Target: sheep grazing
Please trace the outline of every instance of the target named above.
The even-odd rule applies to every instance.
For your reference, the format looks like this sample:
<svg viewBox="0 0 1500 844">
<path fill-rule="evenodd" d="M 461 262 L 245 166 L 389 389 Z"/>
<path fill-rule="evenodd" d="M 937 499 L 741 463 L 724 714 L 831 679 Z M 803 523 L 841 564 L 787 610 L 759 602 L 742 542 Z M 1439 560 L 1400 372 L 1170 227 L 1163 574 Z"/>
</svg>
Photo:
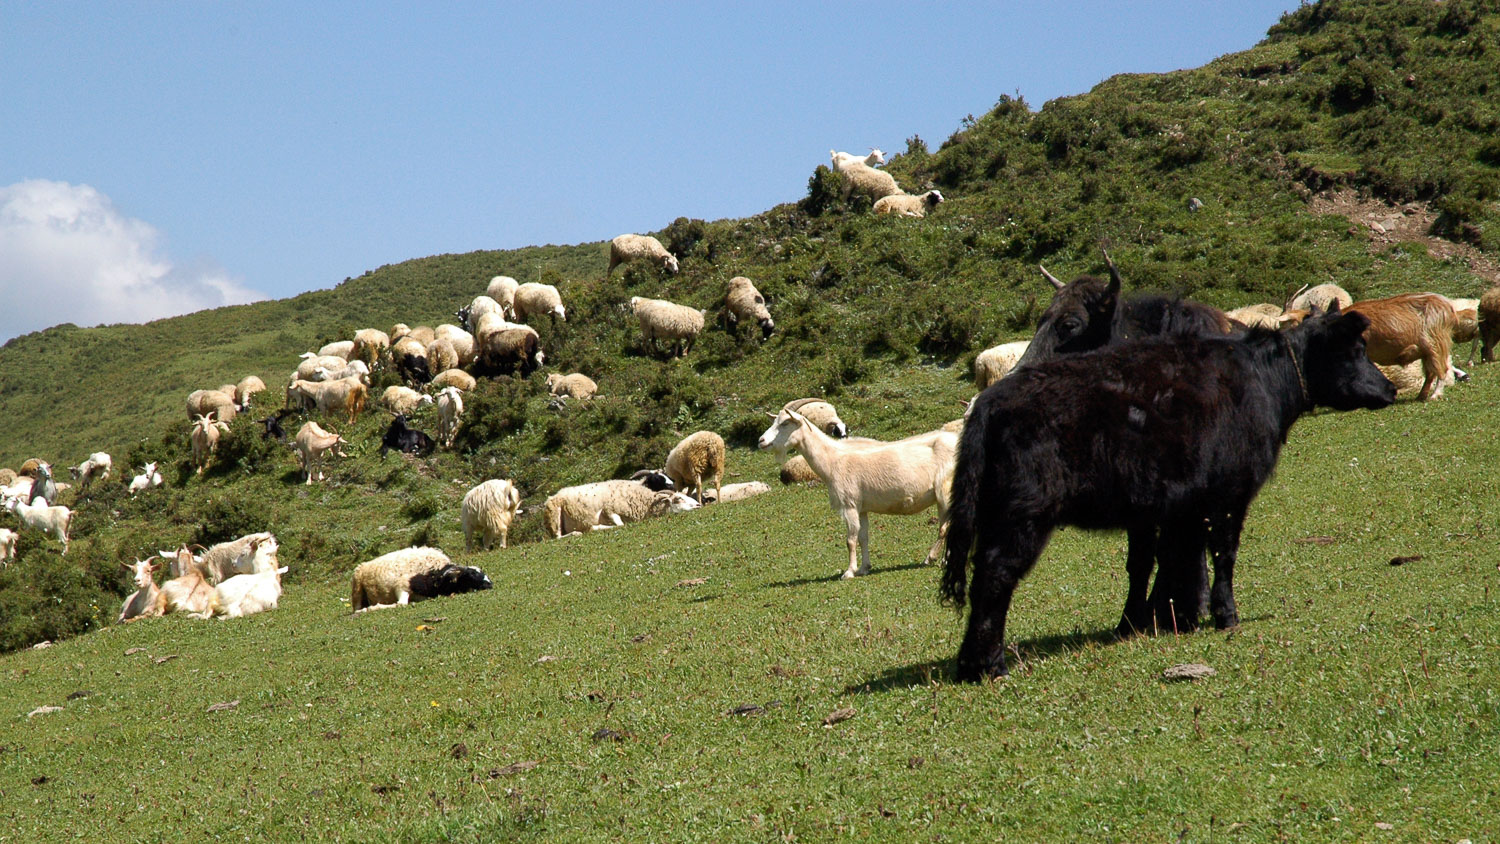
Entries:
<svg viewBox="0 0 1500 844">
<path fill-rule="evenodd" d="M 825 433 L 836 438 L 845 438 L 848 434 L 848 427 L 839 416 L 833 405 L 825 400 L 814 398 L 802 398 L 787 402 L 782 409 L 796 411 Z"/>
<path fill-rule="evenodd" d="M 18 476 L 25 477 L 35 477 L 37 470 L 44 462 L 39 458 L 30 458 L 23 462 L 17 473 Z"/>
<path fill-rule="evenodd" d="M 459 365 L 458 355 L 451 341 L 444 339 L 436 339 L 427 348 L 428 373 L 436 373 L 455 368 Z"/>
<path fill-rule="evenodd" d="M 703 504 L 705 483 L 711 478 L 716 489 L 716 497 L 721 494 L 721 482 L 726 463 L 726 446 L 721 436 L 711 431 L 698 431 L 684 438 L 669 453 L 662 471 L 673 481 L 677 489 L 685 493 L 692 492 L 699 504 Z"/>
<path fill-rule="evenodd" d="M 18 540 L 18 534 L 13 530 L 0 528 L 0 568 L 7 566 L 15 557 Z"/>
<path fill-rule="evenodd" d="M 510 276 L 497 275 L 490 280 L 486 290 L 486 295 L 500 305 L 504 313 L 508 313 L 514 316 L 514 309 L 513 305 L 516 292 L 519 286 L 519 282 Z"/>
<path fill-rule="evenodd" d="M 445 323 L 437 326 L 435 343 L 439 341 L 447 341 L 452 347 L 457 357 L 457 366 L 466 366 L 472 363 L 477 354 L 476 340 L 473 334 L 456 325 Z M 430 370 L 434 372 L 440 372 L 445 370 Z"/>
<path fill-rule="evenodd" d="M 1283 311 L 1311 311 L 1315 309 L 1328 311 L 1336 301 L 1340 309 L 1347 309 L 1354 301 L 1352 296 L 1336 284 L 1326 283 L 1309 288 L 1305 286 L 1291 297 Z"/>
<path fill-rule="evenodd" d="M 235 618 L 275 609 L 282 593 L 281 576 L 288 571 L 287 566 L 253 574 L 238 574 L 217 585 L 211 609 L 212 613 L 222 619 Z"/>
<path fill-rule="evenodd" d="M 450 369 L 441 372 L 431 378 L 430 385 L 439 389 L 451 386 L 465 392 L 474 390 L 477 385 L 476 378 L 461 369 Z"/>
<path fill-rule="evenodd" d="M 427 344 L 407 336 L 393 342 L 391 349 L 392 359 L 396 361 L 408 356 L 414 356 L 425 360 Z"/>
<path fill-rule="evenodd" d="M 331 450 L 335 456 L 347 456 L 341 447 L 348 442 L 335 433 L 328 432 L 315 422 L 307 421 L 299 430 L 296 436 L 294 446 L 305 475 L 305 486 L 312 483 L 315 470 L 319 481 L 326 479 L 319 465 L 325 453 Z"/>
<path fill-rule="evenodd" d="M 176 612 L 181 612 L 193 618 L 206 619 L 212 616 L 216 589 L 204 576 L 198 565 L 201 561 L 186 547 L 181 547 L 173 556 L 175 561 L 172 567 L 173 578 L 161 584 L 157 599 L 157 614 L 163 616 Z"/>
<path fill-rule="evenodd" d="M 33 504 L 27 503 L 16 497 L 7 497 L 6 505 L 20 520 L 24 526 L 50 536 L 62 543 L 62 554 L 66 555 L 69 543 L 69 530 L 73 513 L 66 507 L 43 503 Z"/>
<path fill-rule="evenodd" d="M 368 328 L 355 331 L 351 353 L 351 359 L 361 360 L 371 367 L 376 367 L 390 347 L 391 340 L 388 334 L 377 329 Z"/>
<path fill-rule="evenodd" d="M 998 381 L 1014 369 L 1029 345 L 1029 339 L 1001 344 L 984 350 L 975 358 L 973 366 L 976 389 L 982 390 Z"/>
<path fill-rule="evenodd" d="M 615 267 L 620 264 L 642 259 L 658 263 L 667 271 L 674 274 L 680 270 L 677 258 L 667 251 L 660 241 L 654 237 L 635 234 L 623 234 L 612 239 L 610 246 L 610 255 L 606 278 L 610 275 Z"/>
<path fill-rule="evenodd" d="M 208 465 L 213 455 L 217 450 L 220 434 L 229 430 L 226 424 L 206 416 L 199 416 L 192 426 L 189 435 L 192 452 L 192 461 L 196 468 L 196 473 L 201 474 Z"/>
<path fill-rule="evenodd" d="M 20 477 L 16 471 L 7 467 L 4 467 L 0 469 L 0 487 L 5 487 L 9 486 Z"/>
<path fill-rule="evenodd" d="M 248 410 L 251 405 L 251 398 L 256 394 L 266 390 L 266 385 L 260 377 L 253 375 L 247 375 L 236 384 L 234 392 L 234 398 L 241 411 Z"/>
<path fill-rule="evenodd" d="M 324 382 L 293 380 L 287 389 L 287 406 L 305 408 L 314 407 L 323 413 L 346 412 L 349 424 L 353 423 L 364 409 L 368 394 L 368 387 L 357 378 L 347 378 Z"/>
<path fill-rule="evenodd" d="M 492 479 L 485 481 L 469 490 L 463 498 L 461 508 L 461 525 L 464 533 L 466 551 L 474 551 L 476 536 L 481 550 L 491 550 L 497 538 L 501 549 L 506 549 L 509 529 L 519 511 L 520 493 L 510 480 Z"/>
<path fill-rule="evenodd" d="M 305 353 L 295 372 L 295 378 L 301 380 L 313 380 L 313 376 L 320 367 L 331 372 L 340 371 L 349 366 L 349 360 L 341 356 L 320 356 L 313 353 Z"/>
<path fill-rule="evenodd" d="M 161 616 L 160 597 L 159 590 L 154 580 L 154 573 L 160 569 L 161 564 L 144 561 L 137 561 L 133 564 L 121 564 L 123 568 L 132 571 L 137 590 L 124 600 L 117 623 L 125 623 L 144 618 Z"/>
<path fill-rule="evenodd" d="M 1481 361 L 1486 362 L 1494 361 L 1494 348 L 1500 341 L 1500 286 L 1488 288 L 1481 296 L 1477 310 L 1478 316 L 1478 326 L 1481 342 Z"/>
<path fill-rule="evenodd" d="M 842 576 L 845 580 L 869 573 L 868 531 L 870 513 L 913 515 L 937 504 L 939 526 L 945 524 L 948 501 L 948 489 L 958 437 L 952 433 L 936 432 L 891 443 L 853 443 L 831 439 L 798 412 L 783 410 L 757 444 L 761 448 L 797 448 L 828 487 L 830 504 L 846 522 L 849 563 Z M 930 563 L 938 559 L 945 535 L 942 527 L 926 558 Z"/>
<path fill-rule="evenodd" d="M 393 325 L 392 330 L 388 333 L 388 338 L 393 345 L 410 334 L 412 330 L 408 324 L 398 322 Z"/>
<path fill-rule="evenodd" d="M 529 282 L 519 285 L 515 293 L 513 305 L 513 313 L 517 321 L 524 320 L 531 316 L 545 314 L 550 315 L 553 321 L 560 320 L 566 321 L 565 309 L 561 301 L 560 294 L 555 286 L 547 284 Z"/>
<path fill-rule="evenodd" d="M 671 351 L 672 356 L 679 357 L 688 353 L 704 325 L 704 315 L 702 311 L 660 299 L 648 299 L 638 296 L 630 298 L 630 307 L 640 323 L 643 338 L 648 342 L 653 353 L 659 352 L 658 340 L 665 340 L 673 344 Z"/>
<path fill-rule="evenodd" d="M 351 359 L 355 343 L 353 340 L 342 340 L 328 343 L 321 347 L 317 353 L 320 356 L 335 356 L 347 359 Z"/>
<path fill-rule="evenodd" d="M 362 383 L 368 385 L 370 380 L 370 371 L 368 365 L 362 361 L 355 360 L 342 367 L 335 368 L 319 367 L 315 369 L 313 375 L 306 380 L 317 382 L 326 382 L 347 379 L 357 379 Z"/>
<path fill-rule="evenodd" d="M 509 310 L 510 302 L 502 304 L 499 300 L 488 295 L 481 295 L 476 297 L 456 314 L 468 330 L 472 331 L 485 314 L 494 314 L 504 320 Z M 510 298 L 513 303 L 514 289 L 512 289 Z"/>
<path fill-rule="evenodd" d="M 236 410 L 238 410 L 237 385 L 232 383 L 228 383 L 218 386 L 215 391 L 223 393 L 235 400 Z"/>
<path fill-rule="evenodd" d="M 747 499 L 770 491 L 770 485 L 760 481 L 747 482 L 724 485 L 719 495 L 705 496 L 705 503 L 727 503 Z"/>
<path fill-rule="evenodd" d="M 546 385 L 550 394 L 555 397 L 568 397 L 578 399 L 588 399 L 595 395 L 597 388 L 597 384 L 587 376 L 580 373 L 573 373 L 565 375 L 557 373 L 547 375 Z"/>
<path fill-rule="evenodd" d="M 422 344 L 424 348 L 436 339 L 435 329 L 429 326 L 419 325 L 410 329 L 407 337 L 416 342 Z"/>
<path fill-rule="evenodd" d="M 432 439 L 422 431 L 409 428 L 407 418 L 403 415 L 397 415 L 383 435 L 380 455 L 383 459 L 389 450 L 393 449 L 400 452 L 417 455 L 427 455 L 435 448 Z"/>
<path fill-rule="evenodd" d="M 861 165 L 873 168 L 878 165 L 884 165 L 886 161 L 885 154 L 877 148 L 871 148 L 871 152 L 865 156 L 858 156 L 845 152 L 830 150 L 832 169 L 836 172 L 842 172 L 852 165 Z"/>
<path fill-rule="evenodd" d="M 441 550 L 417 545 L 391 552 L 359 565 L 353 572 L 350 605 L 353 613 L 404 605 L 427 598 L 493 589 L 492 581 L 478 568 L 457 566 Z"/>
<path fill-rule="evenodd" d="M 133 497 L 136 493 L 149 488 L 160 487 L 164 481 L 157 467 L 157 463 L 153 461 L 143 465 L 143 470 L 141 474 L 134 476 L 128 486 L 128 492 Z"/>
<path fill-rule="evenodd" d="M 237 405 L 233 391 L 226 393 L 219 390 L 195 390 L 187 398 L 187 409 L 188 421 L 192 422 L 199 416 L 211 416 L 218 421 L 232 422 L 237 412 Z"/>
<path fill-rule="evenodd" d="M 431 404 L 433 400 L 432 396 L 423 394 L 405 386 L 393 385 L 386 388 L 380 399 L 381 405 L 392 413 L 398 415 L 409 414 L 415 411 L 421 404 Z"/>
<path fill-rule="evenodd" d="M 627 480 L 610 480 L 564 488 L 546 500 L 543 506 L 547 530 L 555 539 L 586 531 L 604 529 L 643 520 L 649 517 L 689 511 L 700 506 L 696 500 L 679 492 L 654 492 L 642 484 Z"/>
<path fill-rule="evenodd" d="M 884 196 L 873 203 L 873 211 L 878 214 L 893 214 L 899 216 L 922 218 L 945 199 L 938 190 L 930 190 L 921 194 L 913 195 L 903 193 Z"/>
<path fill-rule="evenodd" d="M 741 320 L 752 321 L 760 326 L 763 339 L 768 338 L 774 330 L 774 322 L 770 315 L 764 298 L 749 278 L 741 276 L 730 280 L 726 298 L 726 319 L 732 329 L 737 329 Z"/>
<path fill-rule="evenodd" d="M 519 326 L 489 333 L 480 344 L 479 357 L 483 366 L 503 374 L 519 373 L 523 378 L 528 376 L 544 363 L 545 355 L 540 346 L 540 339 L 536 331 L 528 326 Z"/>
<path fill-rule="evenodd" d="M 221 583 L 237 575 L 262 573 L 274 570 L 279 565 L 278 552 L 280 547 L 274 535 L 266 531 L 242 536 L 234 540 L 218 543 L 209 548 L 199 557 L 190 557 L 191 566 L 211 584 Z M 179 568 L 179 575 L 186 572 Z"/>
<path fill-rule="evenodd" d="M 1397 387 L 1397 398 L 1409 398 L 1419 395 L 1426 384 L 1422 361 L 1418 360 L 1404 365 L 1377 365 L 1378 370 Z M 1459 380 L 1461 371 L 1451 367 L 1451 358 L 1448 373 L 1441 382 L 1446 388 Z M 1463 378 L 1468 377 L 1464 373 Z"/>
<path fill-rule="evenodd" d="M 895 180 L 889 173 L 856 162 L 841 171 L 851 192 L 867 197 L 873 202 L 888 196 L 904 193 Z"/>
<path fill-rule="evenodd" d="M 451 448 L 464 410 L 463 400 L 459 390 L 455 387 L 449 386 L 437 393 L 436 402 L 438 413 L 438 440 L 444 447 Z"/>
<path fill-rule="evenodd" d="M 1440 398 L 1451 367 L 1450 354 L 1456 314 L 1448 299 L 1438 294 L 1416 293 L 1359 302 L 1349 306 L 1346 311 L 1360 313 L 1368 319 L 1370 327 L 1364 332 L 1367 356 L 1375 364 L 1403 366 L 1417 359 L 1422 360 L 1425 382 L 1418 399 L 1424 400 Z"/>
</svg>

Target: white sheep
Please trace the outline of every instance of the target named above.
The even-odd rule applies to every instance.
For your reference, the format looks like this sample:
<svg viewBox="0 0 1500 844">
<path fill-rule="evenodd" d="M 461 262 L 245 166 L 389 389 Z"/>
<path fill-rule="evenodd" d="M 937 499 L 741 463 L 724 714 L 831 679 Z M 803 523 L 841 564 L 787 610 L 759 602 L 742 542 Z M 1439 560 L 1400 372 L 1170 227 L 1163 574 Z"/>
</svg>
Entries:
<svg viewBox="0 0 1500 844">
<path fill-rule="evenodd" d="M 142 473 L 133 477 L 128 487 L 129 494 L 133 497 L 136 493 L 149 488 L 162 486 L 163 479 L 157 467 L 157 463 L 153 461 L 143 465 Z"/>
<path fill-rule="evenodd" d="M 848 426 L 839 416 L 833 405 L 826 400 L 815 398 L 802 398 L 787 402 L 782 409 L 795 411 L 807 418 L 818 428 L 833 437 L 843 438 L 848 436 Z M 783 454 L 777 453 L 779 459 Z"/>
<path fill-rule="evenodd" d="M 342 340 L 327 343 L 318 350 L 317 354 L 320 356 L 337 356 L 347 359 L 351 358 L 355 344 L 353 340 Z"/>
<path fill-rule="evenodd" d="M 669 453 L 662 471 L 672 480 L 678 490 L 684 493 L 693 492 L 699 505 L 704 501 L 704 487 L 712 478 L 716 497 L 721 497 L 721 480 L 726 467 L 726 447 L 721 435 L 711 431 L 698 431 L 682 439 Z"/>
<path fill-rule="evenodd" d="M 892 176 L 887 172 L 875 169 L 857 162 L 847 167 L 842 172 L 850 191 L 869 197 L 872 201 L 903 192 Z"/>
<path fill-rule="evenodd" d="M 909 515 L 919 513 L 936 504 L 938 508 L 939 533 L 927 556 L 929 564 L 939 558 L 945 533 L 949 490 L 957 435 L 939 431 L 891 443 L 856 443 L 831 439 L 797 412 L 783 410 L 758 442 L 759 448 L 797 449 L 827 486 L 831 506 L 846 522 L 849 563 L 842 577 L 848 579 L 869 573 L 868 530 L 870 513 Z"/>
<path fill-rule="evenodd" d="M 479 358 L 484 366 L 508 374 L 519 370 L 521 377 L 527 377 L 544 363 L 546 356 L 541 347 L 538 333 L 529 326 L 510 324 L 510 327 L 488 333 L 480 343 Z"/>
<path fill-rule="evenodd" d="M 251 404 L 251 399 L 253 395 L 266 390 L 266 385 L 260 377 L 253 375 L 247 375 L 235 385 L 234 398 L 240 410 L 248 410 Z"/>
<path fill-rule="evenodd" d="M 423 394 L 413 389 L 398 385 L 393 385 L 386 388 L 381 397 L 380 404 L 393 414 L 400 415 L 413 413 L 421 404 L 431 404 L 433 400 L 432 396 Z"/>
<path fill-rule="evenodd" d="M 377 329 L 367 328 L 355 332 L 351 354 L 351 358 L 364 361 L 368 365 L 375 368 L 389 349 L 391 344 L 391 340 L 388 334 Z"/>
<path fill-rule="evenodd" d="M 515 293 L 513 305 L 513 313 L 517 321 L 524 320 L 531 316 L 545 314 L 550 315 L 553 319 L 566 321 L 565 309 L 562 303 L 559 291 L 552 285 L 533 282 L 520 284 Z"/>
<path fill-rule="evenodd" d="M 519 512 L 520 494 L 511 481 L 502 479 L 489 479 L 470 489 L 463 498 L 461 508 L 461 525 L 464 533 L 466 551 L 473 551 L 476 537 L 482 550 L 490 550 L 497 538 L 501 549 L 506 549 L 509 528 Z"/>
<path fill-rule="evenodd" d="M 761 327 L 763 339 L 770 336 L 774 329 L 774 324 L 764 298 L 749 278 L 742 276 L 731 278 L 726 296 L 726 318 L 732 328 L 737 328 L 740 319 L 756 322 Z"/>
<path fill-rule="evenodd" d="M 606 278 L 610 275 L 617 265 L 639 259 L 645 259 L 658 263 L 669 272 L 675 274 L 680 270 L 677 258 L 667 251 L 656 237 L 633 234 L 622 234 L 612 239 L 610 246 L 610 255 Z"/>
<path fill-rule="evenodd" d="M 417 545 L 391 552 L 359 565 L 353 572 L 350 603 L 352 613 L 402 605 L 432 597 L 489 589 L 494 585 L 479 568 L 456 566 L 441 550 Z"/>
<path fill-rule="evenodd" d="M 877 148 L 872 148 L 870 153 L 865 156 L 857 156 L 850 153 L 830 150 L 832 169 L 836 172 L 842 172 L 852 165 L 859 164 L 873 168 L 878 165 L 884 165 L 886 161 L 885 154 Z"/>
<path fill-rule="evenodd" d="M 0 528 L 0 568 L 7 566 L 15 558 L 18 541 L 18 535 L 16 531 L 10 529 Z"/>
<path fill-rule="evenodd" d="M 278 553 L 279 545 L 274 535 L 269 532 L 259 532 L 242 536 L 234 540 L 218 543 L 209 548 L 199 557 L 191 557 L 191 564 L 210 584 L 218 584 L 236 575 L 262 573 L 273 570 L 279 565 Z"/>
<path fill-rule="evenodd" d="M 584 531 L 603 529 L 641 520 L 649 517 L 692 510 L 700 506 L 697 501 L 679 492 L 654 492 L 635 480 L 609 480 L 563 488 L 546 500 L 543 506 L 547 530 L 555 539 Z"/>
<path fill-rule="evenodd" d="M 1225 312 L 1228 318 L 1248 328 L 1262 327 L 1274 330 L 1278 329 L 1282 326 L 1284 307 L 1268 303 L 1260 303 L 1241 307 Z"/>
<path fill-rule="evenodd" d="M 145 561 L 137 561 L 133 564 L 120 564 L 126 569 L 132 571 L 137 590 L 125 598 L 116 623 L 125 623 L 144 618 L 161 616 L 160 593 L 154 581 L 154 573 L 161 568 L 161 564 Z"/>
<path fill-rule="evenodd" d="M 457 352 L 451 341 L 444 339 L 435 339 L 427 348 L 428 373 L 435 373 L 459 367 L 459 358 Z"/>
<path fill-rule="evenodd" d="M 7 497 L 6 506 L 20 519 L 24 526 L 51 536 L 62 543 L 62 554 L 66 555 L 69 543 L 69 530 L 73 513 L 66 506 L 50 505 L 43 499 L 37 499 L 39 503 L 27 504 L 19 498 Z"/>
<path fill-rule="evenodd" d="M 514 278 L 508 276 L 498 275 L 491 279 L 487 287 L 486 295 L 501 305 L 504 312 L 514 316 L 513 304 L 516 291 L 520 283 Z"/>
<path fill-rule="evenodd" d="M 432 387 L 439 389 L 452 386 L 466 392 L 474 390 L 477 385 L 476 379 L 467 372 L 461 369 L 449 369 L 434 375 L 430 383 Z"/>
<path fill-rule="evenodd" d="M 430 344 L 436 337 L 435 329 L 429 326 L 423 325 L 419 325 L 410 329 L 407 336 L 425 346 Z"/>
<path fill-rule="evenodd" d="M 893 214 L 899 216 L 922 218 L 945 199 L 938 190 L 930 190 L 921 194 L 913 195 L 902 193 L 883 196 L 873 204 L 873 211 L 878 214 Z"/>
<path fill-rule="evenodd" d="M 1029 346 L 1030 340 L 1024 340 L 1000 344 L 984 350 L 975 358 L 973 366 L 976 388 L 982 390 L 1005 377 L 1017 364 Z"/>
<path fill-rule="evenodd" d="M 191 427 L 189 438 L 192 452 L 192 461 L 196 468 L 196 473 L 201 474 L 208 465 L 213 454 L 216 453 L 221 432 L 228 432 L 229 428 L 226 424 L 207 416 L 200 415 Z"/>
<path fill-rule="evenodd" d="M 408 324 L 398 322 L 393 325 L 392 329 L 388 334 L 389 341 L 393 344 L 410 334 L 412 329 Z"/>
<path fill-rule="evenodd" d="M 392 361 L 399 362 L 406 356 L 411 355 L 421 358 L 426 359 L 427 344 L 419 341 L 409 336 L 405 336 L 393 342 L 391 349 Z"/>
<path fill-rule="evenodd" d="M 467 314 L 465 321 L 470 331 L 485 314 L 495 314 L 504 319 L 509 310 L 508 303 L 504 304 L 489 295 L 481 295 L 475 297 L 466 308 Z M 511 302 L 514 298 L 514 291 L 511 291 Z M 465 313 L 461 309 L 460 316 Z"/>
<path fill-rule="evenodd" d="M 112 457 L 106 452 L 95 452 L 79 465 L 70 468 L 70 473 L 74 479 L 78 481 L 80 492 L 87 490 L 94 481 L 103 481 L 109 478 L 112 468 Z"/>
<path fill-rule="evenodd" d="M 211 612 L 222 619 L 235 618 L 270 610 L 277 608 L 282 591 L 281 576 L 288 571 L 287 566 L 253 574 L 242 574 L 231 577 L 216 586 Z"/>
<path fill-rule="evenodd" d="M 1285 310 L 1290 311 L 1294 310 L 1309 311 L 1315 308 L 1326 311 L 1336 301 L 1341 309 L 1347 309 L 1354 301 L 1352 296 L 1335 283 L 1324 283 L 1309 289 L 1305 286 L 1295 294 L 1286 305 Z"/>
<path fill-rule="evenodd" d="M 295 377 L 300 380 L 313 380 L 313 376 L 317 369 L 322 368 L 329 370 L 330 372 L 343 370 L 349 366 L 349 360 L 341 356 L 320 356 L 313 353 L 304 353 L 300 362 L 295 371 Z"/>
<path fill-rule="evenodd" d="M 316 382 L 325 382 L 342 380 L 348 378 L 356 378 L 368 386 L 370 379 L 370 369 L 364 361 L 354 360 L 339 368 L 317 367 L 310 378 L 305 380 Z"/>
<path fill-rule="evenodd" d="M 821 477 L 811 469 L 803 455 L 795 455 L 784 462 L 781 466 L 779 476 L 781 483 L 788 485 L 800 483 L 813 483 L 818 484 L 822 483 Z"/>
<path fill-rule="evenodd" d="M 573 373 L 565 375 L 557 373 L 552 373 L 547 376 L 546 385 L 550 394 L 555 397 L 568 397 L 578 399 L 590 399 L 597 391 L 597 383 L 582 373 Z"/>
<path fill-rule="evenodd" d="M 450 386 L 444 388 L 436 395 L 435 400 L 438 412 L 438 441 L 445 447 L 451 448 L 464 410 L 463 400 L 458 388 Z"/>
<path fill-rule="evenodd" d="M 705 503 L 727 503 L 747 499 L 770 491 L 770 486 L 763 481 L 752 481 L 747 482 L 724 485 L 717 496 L 705 496 Z"/>
<path fill-rule="evenodd" d="M 299 430 L 295 439 L 295 448 L 305 474 L 305 485 L 311 485 L 315 468 L 318 480 L 323 481 L 325 477 L 319 465 L 324 454 L 331 450 L 335 456 L 346 456 L 342 448 L 348 442 L 340 436 L 325 430 L 315 422 L 307 421 Z"/>
<path fill-rule="evenodd" d="M 475 360 L 477 353 L 474 335 L 460 327 L 449 323 L 445 323 L 437 326 L 435 342 L 444 340 L 451 344 L 458 358 L 457 366 L 467 366 Z M 434 374 L 444 370 L 430 370 Z"/>
<path fill-rule="evenodd" d="M 643 336 L 649 343 L 653 352 L 658 351 L 658 340 L 665 340 L 673 344 L 672 356 L 682 356 L 688 353 L 704 325 L 704 312 L 662 299 L 649 299 L 637 296 L 630 299 L 629 304 L 640 324 Z"/>
<path fill-rule="evenodd" d="M 232 387 L 229 393 L 218 390 L 196 390 L 190 393 L 187 402 L 188 421 L 193 422 L 199 415 L 212 415 L 217 421 L 232 422 L 238 409 Z"/>
</svg>

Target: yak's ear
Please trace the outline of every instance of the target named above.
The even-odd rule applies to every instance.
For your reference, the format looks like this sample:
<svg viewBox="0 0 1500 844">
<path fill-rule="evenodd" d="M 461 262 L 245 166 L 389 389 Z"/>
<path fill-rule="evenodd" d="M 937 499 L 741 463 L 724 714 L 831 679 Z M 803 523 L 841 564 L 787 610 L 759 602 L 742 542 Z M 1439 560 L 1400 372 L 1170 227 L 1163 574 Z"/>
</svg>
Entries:
<svg viewBox="0 0 1500 844">
<path fill-rule="evenodd" d="M 1327 312 L 1329 315 L 1340 313 L 1342 308 L 1340 300 L 1335 299 L 1332 303 Z"/>
<path fill-rule="evenodd" d="M 1360 312 L 1352 311 L 1341 314 L 1337 314 L 1337 304 L 1335 304 L 1335 310 L 1330 313 L 1333 331 L 1339 334 L 1351 337 L 1363 334 L 1370 327 L 1370 321 L 1367 316 Z"/>
</svg>

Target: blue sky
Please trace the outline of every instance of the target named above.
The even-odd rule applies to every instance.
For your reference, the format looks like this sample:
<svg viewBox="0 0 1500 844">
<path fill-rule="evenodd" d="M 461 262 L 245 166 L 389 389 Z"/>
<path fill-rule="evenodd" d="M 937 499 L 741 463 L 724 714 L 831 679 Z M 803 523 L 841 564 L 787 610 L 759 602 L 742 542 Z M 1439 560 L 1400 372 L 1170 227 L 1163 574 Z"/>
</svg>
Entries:
<svg viewBox="0 0 1500 844">
<path fill-rule="evenodd" d="M 681 215 L 711 219 L 749 215 L 804 195 L 807 178 L 831 149 L 900 151 L 914 133 L 936 148 L 967 115 L 987 112 L 1000 95 L 1020 93 L 1035 109 L 1051 98 L 1083 92 L 1111 74 L 1190 68 L 1258 42 L 1292 0 L 1223 0 L 1219 2 L 865 3 L 649 4 L 559 2 L 515 4 L 6 2 L 0 17 L 0 340 L 54 324 L 138 321 L 205 307 L 327 287 L 380 265 L 438 253 L 603 240 L 623 232 L 655 230 Z"/>
</svg>

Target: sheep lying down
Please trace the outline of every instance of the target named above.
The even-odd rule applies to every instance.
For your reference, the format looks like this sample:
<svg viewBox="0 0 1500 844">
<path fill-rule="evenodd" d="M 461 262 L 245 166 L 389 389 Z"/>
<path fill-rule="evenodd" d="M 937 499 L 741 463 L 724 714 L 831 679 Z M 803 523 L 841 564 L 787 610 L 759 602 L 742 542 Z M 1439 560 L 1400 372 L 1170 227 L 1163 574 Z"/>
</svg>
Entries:
<svg viewBox="0 0 1500 844">
<path fill-rule="evenodd" d="M 358 566 L 352 575 L 351 611 L 355 612 L 399 606 L 433 597 L 492 589 L 493 583 L 479 568 L 454 565 L 446 554 L 435 548 L 417 546 L 394 551 Z"/>
</svg>

